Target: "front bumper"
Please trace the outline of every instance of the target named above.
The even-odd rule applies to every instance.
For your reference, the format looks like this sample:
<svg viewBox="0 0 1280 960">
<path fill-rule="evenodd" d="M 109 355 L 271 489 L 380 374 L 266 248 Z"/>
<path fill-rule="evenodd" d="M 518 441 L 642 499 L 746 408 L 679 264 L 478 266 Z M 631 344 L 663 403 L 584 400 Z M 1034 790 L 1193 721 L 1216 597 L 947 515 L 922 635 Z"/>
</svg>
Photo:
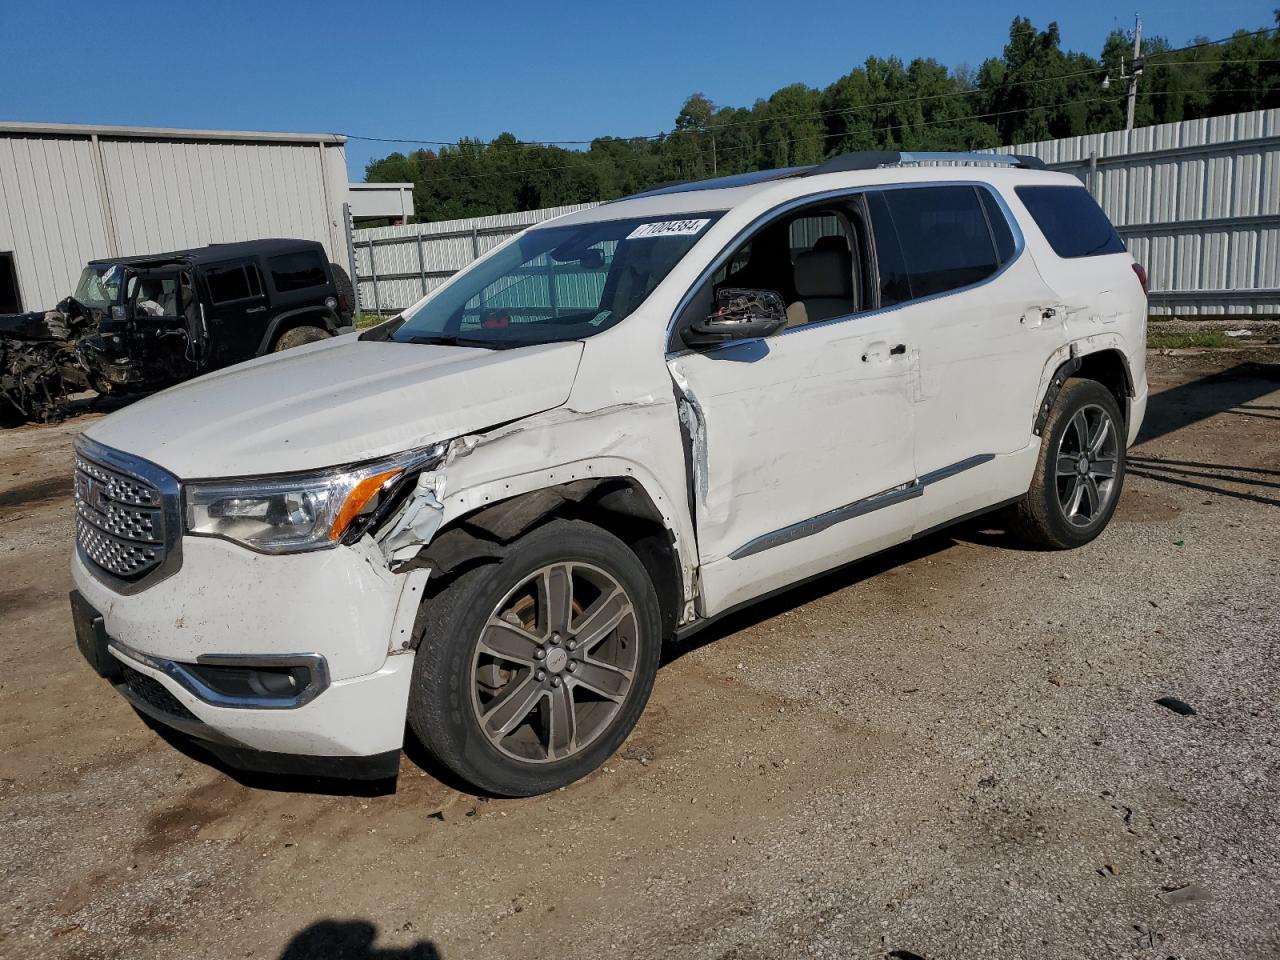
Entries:
<svg viewBox="0 0 1280 960">
<path fill-rule="evenodd" d="M 215 706 L 201 699 L 175 680 L 172 672 L 158 668 L 155 658 L 135 659 L 136 654 L 108 641 L 108 652 L 123 666 L 114 686 L 133 706 L 148 717 L 199 741 L 234 766 L 289 772 L 280 758 L 262 757 L 258 763 L 246 763 L 254 754 L 285 755 L 298 758 L 291 765 L 307 772 L 343 776 L 344 760 L 365 760 L 374 766 L 386 753 L 398 755 L 402 742 L 413 663 L 412 653 L 390 657 L 382 669 L 368 676 L 336 682 L 307 704 L 293 709 L 261 709 Z"/>
<path fill-rule="evenodd" d="M 185 538 L 181 568 L 168 577 L 132 595 L 119 594 L 100 581 L 77 553 L 72 564 L 78 642 L 88 661 L 138 710 L 154 721 L 194 739 L 235 767 L 344 776 L 393 775 L 403 739 L 414 656 L 408 645 L 425 574 L 393 576 L 353 547 L 285 557 L 266 557 L 211 538 Z M 270 658 L 298 659 L 301 653 L 312 659 L 317 688 L 289 703 L 259 703 L 250 698 L 223 697 L 199 684 L 191 665 L 214 663 L 230 654 L 269 662 Z"/>
<path fill-rule="evenodd" d="M 356 548 L 343 546 L 309 553 L 266 556 L 218 539 L 187 536 L 181 540 L 181 566 L 170 575 L 131 594 L 118 592 L 97 577 L 77 550 L 72 562 L 73 585 L 103 618 L 106 632 L 127 646 L 153 656 L 187 663 L 209 654 L 276 654 L 317 653 L 325 658 L 333 681 L 368 675 L 381 668 L 392 646 L 402 646 L 393 640 L 397 614 L 408 577 L 393 575 Z"/>
</svg>

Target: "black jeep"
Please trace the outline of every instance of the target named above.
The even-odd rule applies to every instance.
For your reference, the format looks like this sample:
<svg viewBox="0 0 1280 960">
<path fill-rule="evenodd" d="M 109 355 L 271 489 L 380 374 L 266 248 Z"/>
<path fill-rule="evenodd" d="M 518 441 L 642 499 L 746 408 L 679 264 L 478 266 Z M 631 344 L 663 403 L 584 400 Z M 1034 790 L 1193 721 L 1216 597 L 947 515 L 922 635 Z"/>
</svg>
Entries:
<svg viewBox="0 0 1280 960">
<path fill-rule="evenodd" d="M 330 264 L 321 244 L 312 241 L 273 239 L 211 246 L 162 254 L 92 261 L 85 268 L 74 293 L 53 311 L 0 318 L 0 406 L 5 400 L 22 419 L 53 420 L 64 414 L 67 394 L 90 388 L 107 395 L 152 391 L 237 362 L 331 336 L 351 320 L 351 284 L 339 266 Z"/>
</svg>

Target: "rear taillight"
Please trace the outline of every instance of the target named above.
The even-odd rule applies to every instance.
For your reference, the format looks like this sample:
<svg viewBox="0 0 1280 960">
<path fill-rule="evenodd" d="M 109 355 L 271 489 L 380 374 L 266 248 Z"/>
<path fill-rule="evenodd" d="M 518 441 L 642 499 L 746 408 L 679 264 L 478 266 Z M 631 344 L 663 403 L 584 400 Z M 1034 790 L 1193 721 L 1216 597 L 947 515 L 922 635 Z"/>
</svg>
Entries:
<svg viewBox="0 0 1280 960">
<path fill-rule="evenodd" d="M 1149 292 L 1149 282 L 1147 273 L 1144 267 L 1140 263 L 1134 262 L 1132 265 L 1134 272 L 1140 284 L 1145 297 Z"/>
<path fill-rule="evenodd" d="M 339 292 L 338 299 L 339 312 L 344 315 L 350 313 L 350 301 L 345 293 Z M 1145 289 L 1145 274 L 1143 274 L 1144 280 L 1144 291 Z"/>
</svg>

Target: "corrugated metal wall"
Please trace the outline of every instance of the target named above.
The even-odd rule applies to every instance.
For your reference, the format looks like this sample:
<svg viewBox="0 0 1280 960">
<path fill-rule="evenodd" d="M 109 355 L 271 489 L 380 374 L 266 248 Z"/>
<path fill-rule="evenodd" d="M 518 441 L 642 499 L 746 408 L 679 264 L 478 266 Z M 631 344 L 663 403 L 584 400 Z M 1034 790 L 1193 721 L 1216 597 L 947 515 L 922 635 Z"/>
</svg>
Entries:
<svg viewBox="0 0 1280 960">
<path fill-rule="evenodd" d="M 70 293 L 86 261 L 100 257 L 152 253 L 213 243 L 273 237 L 292 237 L 322 241 L 336 262 L 347 264 L 341 209 L 346 199 L 346 168 L 342 139 L 333 137 L 288 139 L 288 135 L 265 135 L 261 142 L 243 134 L 194 133 L 190 136 L 132 133 L 110 128 L 68 128 L 66 133 L 51 125 L 0 125 L 0 253 L 13 253 L 24 309 L 46 309 Z"/>
<path fill-rule="evenodd" d="M 532 224 L 598 205 L 589 203 L 531 211 L 424 224 L 361 229 L 353 232 L 361 307 L 365 310 L 391 312 L 407 307 L 466 265 Z"/>
<path fill-rule="evenodd" d="M 74 283 L 86 261 L 107 251 L 107 223 L 99 197 L 90 139 L 0 137 L 0 253 L 12 253 L 23 308 L 29 310 L 48 308 L 72 292 Z"/>
<path fill-rule="evenodd" d="M 1197 315 L 1280 315 L 1280 108 L 1002 148 L 1000 152 L 1035 154 L 1052 168 L 1075 174 L 1087 185 L 1115 225 L 1135 258 L 1145 265 L 1151 278 L 1151 309 L 1154 314 Z"/>
</svg>

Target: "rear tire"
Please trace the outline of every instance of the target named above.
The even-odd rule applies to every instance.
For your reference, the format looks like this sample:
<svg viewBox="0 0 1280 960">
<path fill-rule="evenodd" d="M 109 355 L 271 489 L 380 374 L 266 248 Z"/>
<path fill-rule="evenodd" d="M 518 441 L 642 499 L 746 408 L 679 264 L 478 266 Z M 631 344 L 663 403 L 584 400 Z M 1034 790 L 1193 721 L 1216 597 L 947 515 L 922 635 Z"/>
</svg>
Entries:
<svg viewBox="0 0 1280 960">
<path fill-rule="evenodd" d="M 298 326 L 288 330 L 279 336 L 273 347 L 273 352 L 278 352 L 309 343 L 329 338 L 330 334 L 322 328 L 314 326 Z"/>
<path fill-rule="evenodd" d="M 1030 543 L 1050 549 L 1069 549 L 1082 546 L 1097 537 L 1111 520 L 1122 490 L 1126 465 L 1127 428 L 1115 397 L 1106 387 L 1094 380 L 1071 379 L 1063 386 L 1046 421 L 1039 456 L 1030 489 L 1023 499 L 1009 511 L 1011 532 Z"/>
<path fill-rule="evenodd" d="M 527 796 L 550 791 L 582 778 L 608 759 L 634 727 L 649 697 L 660 660 L 661 622 L 657 593 L 640 560 L 620 539 L 588 523 L 556 519 L 509 544 L 501 561 L 465 572 L 426 602 L 409 703 L 408 723 L 431 757 L 477 789 L 501 796 Z"/>
</svg>

